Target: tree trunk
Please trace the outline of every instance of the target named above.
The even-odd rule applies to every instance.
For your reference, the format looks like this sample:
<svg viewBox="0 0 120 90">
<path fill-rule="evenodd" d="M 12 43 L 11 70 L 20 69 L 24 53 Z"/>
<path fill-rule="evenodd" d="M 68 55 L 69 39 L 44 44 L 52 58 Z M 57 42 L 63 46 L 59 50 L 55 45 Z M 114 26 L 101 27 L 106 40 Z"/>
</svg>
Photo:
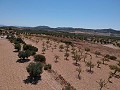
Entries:
<svg viewBox="0 0 120 90">
<path fill-rule="evenodd" d="M 78 77 L 80 80 L 80 73 L 79 71 Z"/>
<path fill-rule="evenodd" d="M 91 66 L 90 68 L 90 73 L 91 71 Z"/>
</svg>

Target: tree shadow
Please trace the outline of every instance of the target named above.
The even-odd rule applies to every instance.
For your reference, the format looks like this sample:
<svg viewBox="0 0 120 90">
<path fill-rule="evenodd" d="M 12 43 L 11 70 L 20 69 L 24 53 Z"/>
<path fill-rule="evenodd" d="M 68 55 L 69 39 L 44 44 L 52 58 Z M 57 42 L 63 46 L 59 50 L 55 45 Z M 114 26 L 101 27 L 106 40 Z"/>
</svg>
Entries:
<svg viewBox="0 0 120 90">
<path fill-rule="evenodd" d="M 16 53 L 20 51 L 17 50 L 12 51 Z"/>
<path fill-rule="evenodd" d="M 31 60 L 29 59 L 18 59 L 16 62 L 22 63 L 29 62 Z"/>
<path fill-rule="evenodd" d="M 86 71 L 91 74 L 95 73 L 94 72 L 92 69 L 91 72 L 88 68 Z"/>
<path fill-rule="evenodd" d="M 80 64 L 78 63 L 72 63 L 76 66 L 80 66 Z"/>
<path fill-rule="evenodd" d="M 41 76 L 31 77 L 32 76 L 27 76 L 27 79 L 26 79 L 22 81 L 26 84 L 32 83 L 30 84 L 36 85 L 37 84 L 40 79 L 41 81 Z"/>
</svg>

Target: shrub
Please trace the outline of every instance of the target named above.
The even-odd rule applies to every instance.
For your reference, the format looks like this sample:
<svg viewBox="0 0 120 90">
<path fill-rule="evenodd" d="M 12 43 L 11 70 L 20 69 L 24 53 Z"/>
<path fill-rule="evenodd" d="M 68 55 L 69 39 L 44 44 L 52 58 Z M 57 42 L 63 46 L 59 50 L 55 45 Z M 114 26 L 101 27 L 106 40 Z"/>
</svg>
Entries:
<svg viewBox="0 0 120 90">
<path fill-rule="evenodd" d="M 23 51 L 21 51 L 18 53 L 18 57 L 22 59 L 28 58 L 29 57 L 27 53 Z"/>
<path fill-rule="evenodd" d="M 38 54 L 34 56 L 34 61 L 37 62 L 45 62 L 46 60 L 45 56 Z"/>
<path fill-rule="evenodd" d="M 21 45 L 20 44 L 16 44 L 15 43 L 14 48 L 18 50 L 16 51 L 20 51 L 21 49 Z"/>
</svg>

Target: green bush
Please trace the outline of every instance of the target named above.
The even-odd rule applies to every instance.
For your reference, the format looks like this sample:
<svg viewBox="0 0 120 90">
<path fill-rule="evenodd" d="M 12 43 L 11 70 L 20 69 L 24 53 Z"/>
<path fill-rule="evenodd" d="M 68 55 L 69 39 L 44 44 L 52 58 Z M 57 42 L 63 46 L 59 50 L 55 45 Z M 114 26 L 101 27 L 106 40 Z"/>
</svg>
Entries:
<svg viewBox="0 0 120 90">
<path fill-rule="evenodd" d="M 18 51 L 22 50 L 21 49 L 21 45 L 19 44 L 15 44 L 14 46 L 14 50 L 15 49 Z"/>
<path fill-rule="evenodd" d="M 42 72 L 43 65 L 40 63 L 33 63 L 33 62 L 29 64 L 26 68 L 27 71 L 31 77 L 35 77 L 40 76 L 41 73 L 42 75 L 43 71 Z"/>
<path fill-rule="evenodd" d="M 37 62 L 44 62 L 45 64 L 46 59 L 44 55 L 42 55 L 38 54 L 34 56 L 34 61 Z"/>
<path fill-rule="evenodd" d="M 21 50 L 18 54 L 18 57 L 22 59 L 28 58 L 29 56 L 26 52 L 22 51 Z"/>
</svg>

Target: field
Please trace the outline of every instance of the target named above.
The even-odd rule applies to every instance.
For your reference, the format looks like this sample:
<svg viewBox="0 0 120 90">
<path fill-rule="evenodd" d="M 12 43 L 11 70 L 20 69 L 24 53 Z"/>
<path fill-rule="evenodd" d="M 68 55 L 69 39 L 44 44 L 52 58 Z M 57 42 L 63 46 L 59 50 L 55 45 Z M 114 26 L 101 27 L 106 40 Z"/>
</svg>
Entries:
<svg viewBox="0 0 120 90">
<path fill-rule="evenodd" d="M 41 79 L 36 85 L 30 84 L 25 84 L 24 81 L 27 78 L 28 74 L 26 70 L 26 68 L 29 64 L 29 63 L 34 61 L 33 55 L 29 57 L 30 61 L 28 62 L 21 63 L 19 62 L 15 62 L 19 59 L 18 56 L 18 52 L 13 52 L 14 50 L 14 46 L 7 39 L 3 38 L 0 39 L 0 61 L 1 59 L 0 68 L 0 78 L 1 76 L 0 83 L 0 90 L 48 90 L 60 90 L 67 85 L 66 82 L 68 83 L 77 90 L 100 90 L 100 86 L 98 83 L 100 79 L 105 80 L 106 85 L 101 90 L 119 90 L 120 85 L 120 81 L 119 77 L 120 73 L 116 73 L 118 77 L 113 77 L 111 78 L 111 82 L 108 82 L 109 74 L 110 71 L 114 72 L 114 70 L 110 70 L 109 65 L 116 65 L 118 62 L 114 60 L 105 61 L 105 64 L 100 63 L 100 68 L 97 67 L 97 61 L 101 61 L 102 63 L 102 60 L 106 54 L 111 54 L 116 56 L 118 61 L 119 59 L 120 53 L 119 49 L 114 48 L 109 46 L 106 46 L 84 42 L 77 42 L 74 46 L 74 48 L 78 53 L 80 55 L 82 51 L 82 56 L 86 55 L 85 47 L 86 48 L 90 48 L 90 51 L 86 52 L 90 55 L 85 56 L 87 57 L 85 58 L 83 57 L 75 64 L 76 61 L 72 59 L 73 54 L 71 53 L 73 48 L 73 46 L 69 46 L 69 52 L 68 50 L 69 55 L 66 60 L 65 54 L 67 50 L 63 49 L 60 52 L 60 45 L 63 45 L 64 49 L 66 46 L 66 44 L 62 42 L 58 42 L 51 39 L 49 39 L 41 37 L 29 36 L 26 39 L 23 34 L 23 36 L 21 36 L 26 44 L 30 44 L 38 48 L 38 50 L 37 54 L 40 54 L 45 56 L 46 58 L 46 63 L 51 64 L 52 66 L 52 70 L 51 72 L 47 71 L 43 71 L 41 75 Z M 92 69 L 92 72 L 89 72 L 89 67 L 86 66 L 87 61 L 88 62 L 91 61 L 94 66 Z M 99 55 L 97 58 L 94 51 L 101 51 L 99 52 L 103 55 Z M 78 78 L 78 73 L 77 68 L 78 70 L 80 66 L 81 69 L 80 78 Z M 46 49 L 43 54 L 42 49 L 43 51 L 43 43 L 45 43 L 45 47 Z M 59 56 L 59 57 L 56 63 L 55 55 Z M 64 79 L 63 82 L 59 79 Z M 45 42 L 49 41 L 49 43 Z M 39 40 L 38 41 L 38 42 L 35 41 Z"/>
</svg>

